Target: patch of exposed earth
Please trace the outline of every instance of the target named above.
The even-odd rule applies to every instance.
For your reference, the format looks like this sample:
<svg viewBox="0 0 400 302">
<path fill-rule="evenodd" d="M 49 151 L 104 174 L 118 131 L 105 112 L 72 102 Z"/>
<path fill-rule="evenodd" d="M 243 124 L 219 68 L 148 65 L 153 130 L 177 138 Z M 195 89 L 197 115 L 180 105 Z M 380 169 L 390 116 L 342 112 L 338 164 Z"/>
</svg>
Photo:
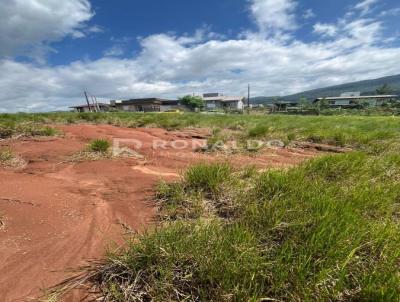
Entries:
<svg viewBox="0 0 400 302">
<path fill-rule="evenodd" d="M 82 265 L 85 260 L 102 256 L 107 246 L 122 244 L 127 228 L 140 232 L 151 223 L 156 211 L 151 201 L 152 190 L 159 179 L 174 180 L 190 165 L 197 162 L 229 161 L 236 166 L 255 165 L 260 168 L 292 166 L 317 155 L 319 151 L 296 148 L 265 149 L 255 155 L 203 153 L 194 150 L 205 141 L 206 133 L 205 129 L 168 132 L 164 129 L 146 128 L 131 129 L 104 125 L 64 125 L 58 127 L 65 135 L 61 137 L 49 138 L 30 138 L 0 141 L 0 146 L 10 147 L 16 155 L 24 159 L 26 165 L 19 169 L 7 169 L 0 166 L 0 215 L 2 224 L 0 230 L 0 293 L 1 301 L 24 301 L 36 298 L 42 293 L 41 289 L 50 287 L 66 277 L 65 269 Z M 87 143 L 94 138 L 120 139 L 122 145 L 133 149 L 141 156 L 125 157 L 96 161 L 76 162 L 69 162 L 65 159 L 84 149 Z M 137 145 L 138 140 L 142 146 Z"/>
</svg>

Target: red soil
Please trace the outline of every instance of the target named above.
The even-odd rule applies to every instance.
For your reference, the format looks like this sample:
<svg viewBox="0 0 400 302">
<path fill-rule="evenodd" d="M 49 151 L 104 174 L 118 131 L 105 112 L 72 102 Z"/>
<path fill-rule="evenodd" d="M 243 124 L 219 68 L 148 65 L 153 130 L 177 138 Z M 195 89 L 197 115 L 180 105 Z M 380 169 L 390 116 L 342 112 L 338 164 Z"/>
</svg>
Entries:
<svg viewBox="0 0 400 302">
<path fill-rule="evenodd" d="M 291 166 L 316 155 L 315 151 L 307 151 L 300 149 L 269 149 L 256 156 L 209 154 L 194 152 L 190 146 L 178 151 L 170 146 L 156 150 L 152 147 L 155 139 L 161 139 L 171 142 L 175 140 L 189 141 L 198 134 L 204 134 L 204 130 L 195 131 L 169 132 L 163 129 L 139 129 L 119 128 L 107 125 L 73 125 L 57 127 L 66 135 L 55 138 L 48 138 L 9 140 L 0 142 L 0 146 L 7 145 L 28 163 L 20 170 L 0 168 L 0 219 L 4 224 L 0 231 L 0 301 L 24 301 L 36 298 L 44 292 L 40 290 L 52 286 L 66 277 L 65 269 L 78 266 L 88 259 L 102 256 L 107 246 L 121 243 L 128 227 L 138 232 L 151 222 L 156 210 L 151 202 L 151 196 L 154 185 L 160 178 L 173 180 L 190 164 L 203 161 L 227 160 L 237 166 L 253 164 L 261 168 Z M 142 141 L 144 145 L 138 152 L 146 158 L 124 158 L 77 163 L 65 162 L 69 156 L 85 148 L 86 143 L 93 138 L 132 138 Z"/>
</svg>

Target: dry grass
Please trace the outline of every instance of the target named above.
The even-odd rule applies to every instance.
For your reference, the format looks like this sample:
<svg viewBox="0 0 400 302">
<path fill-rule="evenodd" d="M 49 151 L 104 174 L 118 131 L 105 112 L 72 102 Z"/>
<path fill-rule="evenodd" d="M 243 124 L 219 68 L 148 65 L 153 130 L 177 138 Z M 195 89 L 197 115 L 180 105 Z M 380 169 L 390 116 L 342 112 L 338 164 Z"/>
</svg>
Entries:
<svg viewBox="0 0 400 302">
<path fill-rule="evenodd" d="M 85 150 L 84 150 L 73 154 L 67 158 L 66 162 L 76 162 L 95 161 L 108 159 L 112 159 L 114 158 L 112 153 L 110 152 L 96 152 Z"/>
<path fill-rule="evenodd" d="M 0 149 L 0 168 L 1 166 L 3 167 L 16 169 L 20 169 L 26 166 L 26 162 L 23 158 L 19 156 L 14 154 L 11 149 L 7 148 L 4 148 Z"/>
</svg>

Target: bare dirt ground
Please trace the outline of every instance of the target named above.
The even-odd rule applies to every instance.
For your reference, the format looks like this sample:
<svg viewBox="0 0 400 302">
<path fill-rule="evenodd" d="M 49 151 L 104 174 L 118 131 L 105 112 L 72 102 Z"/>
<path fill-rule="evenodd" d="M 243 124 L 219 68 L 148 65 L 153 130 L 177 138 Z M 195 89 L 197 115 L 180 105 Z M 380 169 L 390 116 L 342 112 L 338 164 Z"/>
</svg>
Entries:
<svg viewBox="0 0 400 302">
<path fill-rule="evenodd" d="M 237 166 L 253 164 L 260 168 L 291 166 L 316 155 L 318 151 L 298 149 L 270 149 L 262 151 L 255 156 L 242 155 L 206 154 L 192 151 L 191 145 L 180 150 L 168 145 L 163 149 L 154 149 L 153 144 L 154 140 L 165 140 L 169 142 L 180 140 L 199 142 L 207 130 L 189 130 L 169 132 L 163 129 L 136 129 L 122 128 L 106 125 L 70 125 L 57 127 L 65 134 L 61 137 L 49 138 L 30 138 L 1 141 L 0 146 L 8 146 L 26 161 L 27 165 L 21 169 L 0 168 L 0 217 L 4 225 L 0 225 L 0 301 L 30 301 L 42 294 L 42 289 L 54 285 L 65 278 L 67 268 L 76 267 L 82 264 L 85 260 L 102 256 L 107 246 L 115 246 L 121 243 L 128 228 L 139 232 L 151 223 L 156 210 L 151 202 L 152 189 L 159 179 L 173 180 L 192 163 L 226 160 Z M 143 142 L 143 146 L 138 152 L 145 158 L 122 158 L 85 162 L 65 162 L 68 157 L 84 148 L 89 141 L 95 138 L 114 138 L 135 139 Z"/>
</svg>

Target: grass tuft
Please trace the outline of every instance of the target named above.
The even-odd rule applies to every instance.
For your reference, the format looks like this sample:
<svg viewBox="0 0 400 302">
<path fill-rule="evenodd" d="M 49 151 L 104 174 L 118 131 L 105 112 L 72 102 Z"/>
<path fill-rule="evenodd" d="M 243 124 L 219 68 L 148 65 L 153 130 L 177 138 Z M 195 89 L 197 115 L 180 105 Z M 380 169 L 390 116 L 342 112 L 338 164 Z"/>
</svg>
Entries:
<svg viewBox="0 0 400 302">
<path fill-rule="evenodd" d="M 93 152 L 100 152 L 104 153 L 107 152 L 111 145 L 111 143 L 106 139 L 95 139 L 90 142 L 88 146 L 88 149 Z"/>
<path fill-rule="evenodd" d="M 14 155 L 11 149 L 7 148 L 3 148 L 1 149 L 0 150 L 0 162 L 7 162 L 11 160 L 14 156 Z"/>
<path fill-rule="evenodd" d="M 195 192 L 200 192 L 205 194 L 208 196 L 212 196 L 216 197 L 220 193 L 222 184 L 229 179 L 229 177 L 232 172 L 232 168 L 228 164 L 224 163 L 220 163 L 211 165 L 207 164 L 199 164 L 192 167 L 187 170 L 184 176 L 186 190 L 191 190 Z"/>
</svg>

